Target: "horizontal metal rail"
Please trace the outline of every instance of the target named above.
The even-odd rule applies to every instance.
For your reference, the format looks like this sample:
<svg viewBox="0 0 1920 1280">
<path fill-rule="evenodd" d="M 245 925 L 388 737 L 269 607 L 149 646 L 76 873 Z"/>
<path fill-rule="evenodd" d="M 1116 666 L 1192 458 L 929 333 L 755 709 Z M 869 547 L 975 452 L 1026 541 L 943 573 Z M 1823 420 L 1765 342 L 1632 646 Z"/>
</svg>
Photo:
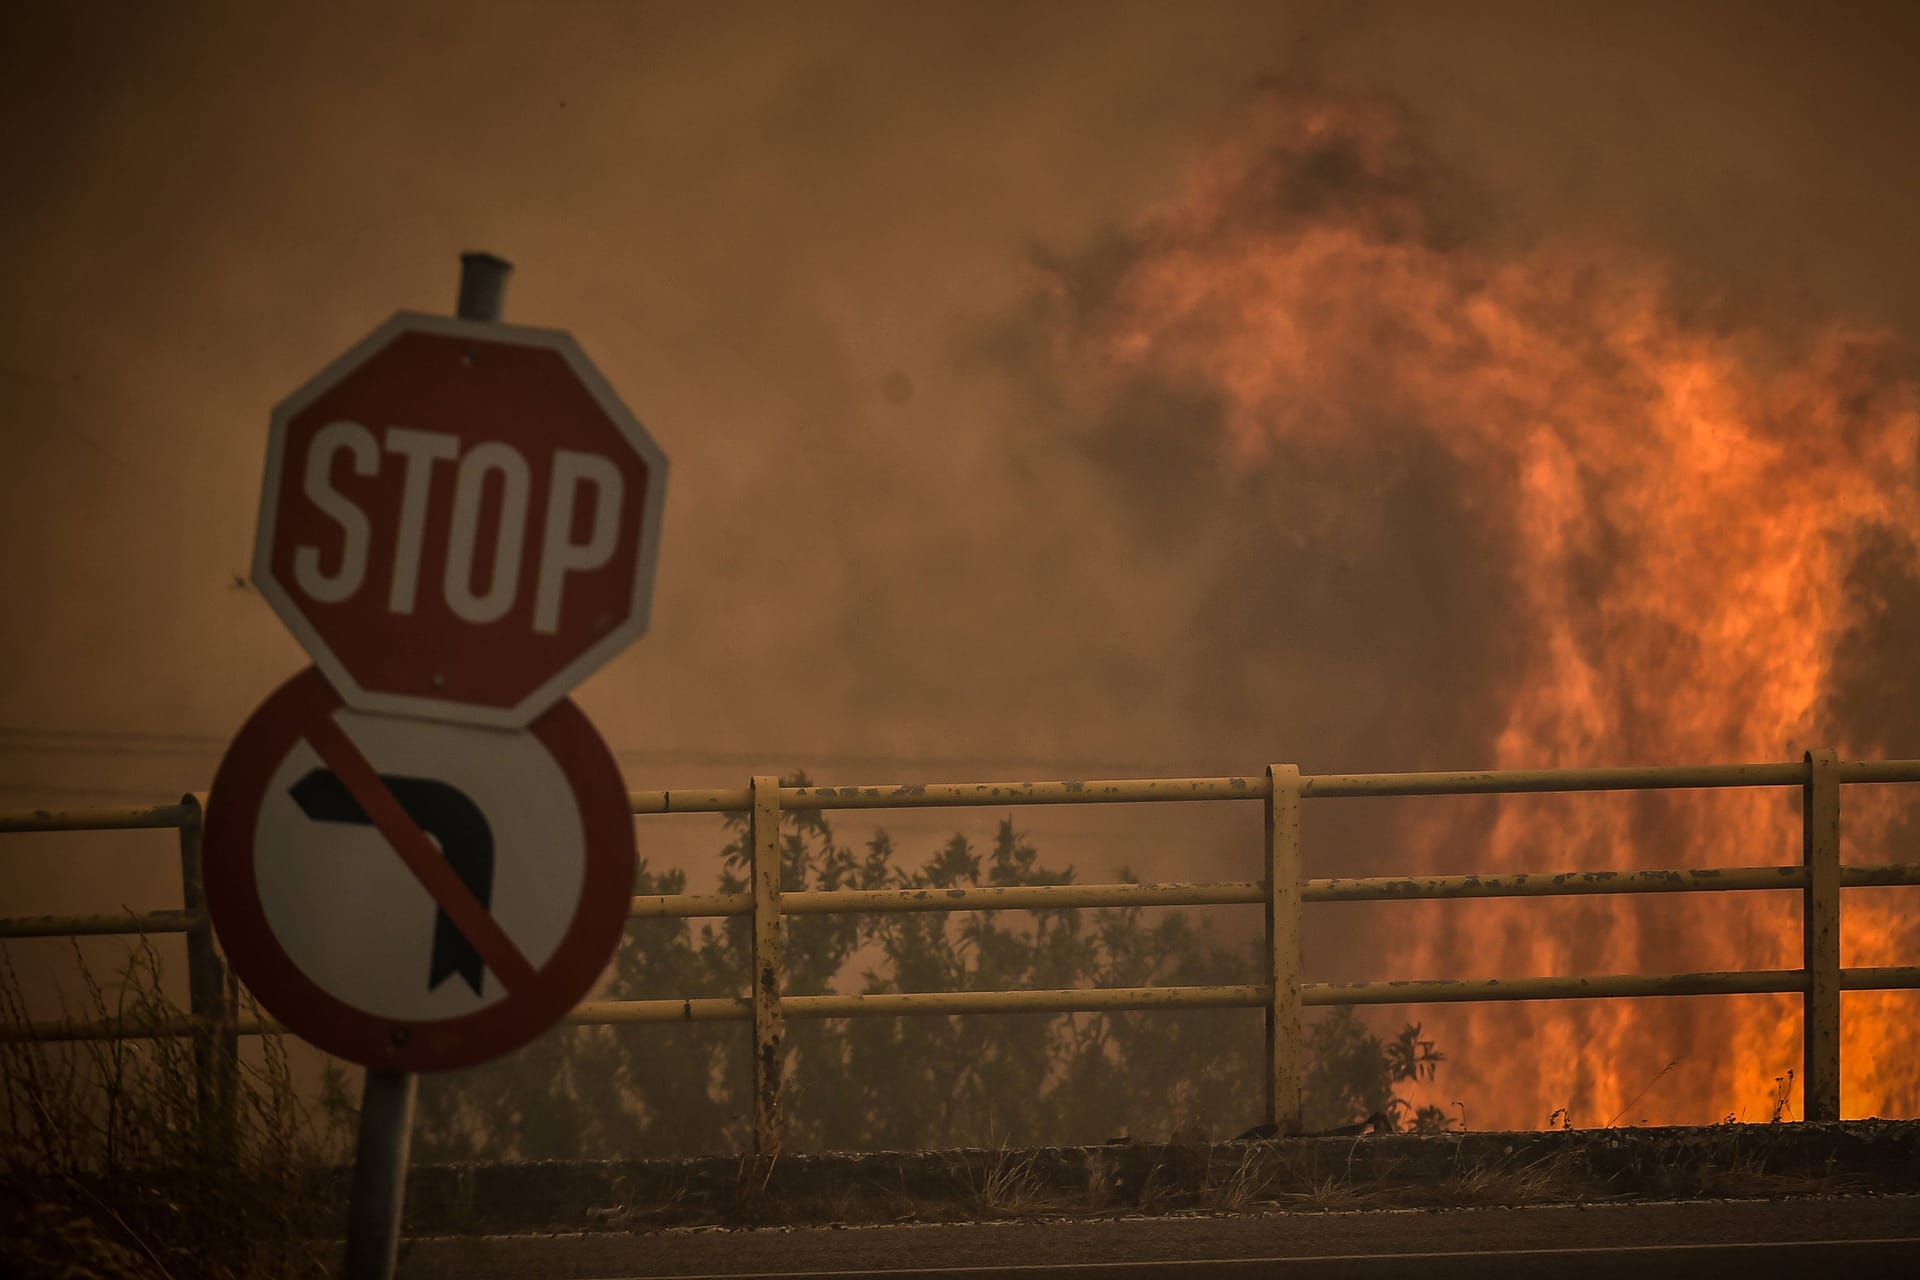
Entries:
<svg viewBox="0 0 1920 1280">
<path fill-rule="evenodd" d="M 572 1025 L 598 1026 L 603 1025 L 752 1021 L 753 1009 L 750 996 L 707 997 L 626 1001 L 587 1001 L 577 1005 L 562 1021 Z"/>
<path fill-rule="evenodd" d="M 1059 910 L 1100 907 L 1233 905 L 1262 902 L 1265 888 L 1258 882 L 1224 882 L 1220 883 L 1084 884 L 845 890 L 792 891 L 781 894 L 782 915 L 994 910 Z M 753 903 L 750 893 L 703 895 L 650 895 L 633 898 L 630 914 L 635 918 L 744 916 L 752 913 Z"/>
<path fill-rule="evenodd" d="M 1337 902 L 1803 889 L 1808 881 L 1805 867 L 1734 867 L 1626 872 L 1517 873 L 1501 876 L 1313 878 L 1302 887 L 1305 902 Z M 975 887 L 963 889 L 907 888 L 791 892 L 782 896 L 782 914 L 889 913 L 934 911 L 1051 910 L 1115 907 L 1257 905 L 1263 901 L 1264 886 L 1251 880 L 1207 883 L 1137 883 Z M 141 913 L 0 918 L 0 938 L 186 933 L 204 922 L 201 915 L 175 909 Z M 645 895 L 631 899 L 631 918 L 713 918 L 751 915 L 751 894 Z M 1920 864 L 1843 866 L 1840 879 L 1843 887 L 1920 886 Z"/>
<path fill-rule="evenodd" d="M 1920 781 L 1920 760 L 1872 760 L 1868 761 L 1836 761 L 1835 766 L 1840 783 L 1895 783 Z"/>
<path fill-rule="evenodd" d="M 1808 881 L 1804 866 L 1755 866 L 1680 870 L 1619 871 L 1311 879 L 1302 888 L 1307 902 L 1397 901 L 1431 899 L 1566 896 L 1803 889 Z M 1136 883 L 810 891 L 784 892 L 780 910 L 786 915 L 1006 910 L 1057 910 L 1112 907 L 1243 905 L 1263 903 L 1265 888 L 1260 882 Z M 745 892 L 728 894 L 636 896 L 629 911 L 632 918 L 707 918 L 751 915 L 753 898 Z M 1920 885 L 1920 864 L 1844 866 L 1840 882 L 1847 887 Z"/>
<path fill-rule="evenodd" d="M 1429 979 L 1303 984 L 1303 1004 L 1320 1006 L 1500 1002 L 1564 999 L 1700 995 L 1758 994 L 1806 991 L 1808 981 L 1803 970 L 1759 970 L 1656 974 L 1610 975 L 1591 977 L 1535 977 L 1504 979 Z"/>
<path fill-rule="evenodd" d="M 1532 770 L 1492 770 L 1304 775 L 1300 781 L 1303 799 L 1372 796 L 1426 796 L 1804 785 L 1809 775 L 1805 763 Z M 779 788 L 782 810 L 1022 806 L 1026 805 L 1265 799 L 1272 793 L 1266 777 L 1249 776 L 1081 781 L 1026 781 Z M 197 812 L 189 805 L 172 803 L 153 806 L 0 812 L 0 832 L 180 827 Z M 629 792 L 630 808 L 635 815 L 745 812 L 750 804 L 748 788 L 693 788 Z M 1844 783 L 1920 782 L 1920 760 L 1838 762 L 1838 779 Z"/>
<path fill-rule="evenodd" d="M 1840 994 L 1844 991 L 1920 989 L 1920 967 L 1839 968 L 1842 888 L 1920 885 L 1920 866 L 1840 864 L 1840 784 L 1920 782 L 1920 760 L 1843 762 L 1822 748 L 1798 763 L 1304 775 L 1291 765 L 1272 765 L 1260 776 L 782 788 L 772 776 L 756 776 L 746 788 L 630 792 L 633 814 L 718 813 L 746 819 L 753 892 L 633 897 L 628 906 L 634 918 L 749 917 L 754 925 L 752 996 L 584 1003 L 565 1019 L 575 1025 L 748 1021 L 753 1026 L 756 1154 L 777 1154 L 782 1130 L 780 1078 L 785 1019 L 1223 1008 L 1261 1009 L 1265 1013 L 1267 1120 L 1298 1128 L 1300 1099 L 1299 1012 L 1303 1006 L 1385 1005 L 1775 993 L 1800 997 L 1804 1035 L 1804 1116 L 1815 1121 L 1840 1116 Z M 1803 966 L 1740 972 L 1302 983 L 1298 915 L 1302 903 L 1701 892 L 1791 890 L 1802 897 Z M 1803 826 L 1801 864 L 1664 870 L 1302 878 L 1299 801 L 1316 798 L 1613 792 L 1727 787 L 1797 787 Z M 1265 909 L 1267 960 L 1256 985 L 798 995 L 781 994 L 781 917 L 819 914 L 1255 905 Z M 844 889 L 780 893 L 778 833 L 782 812 L 1208 801 L 1259 800 L 1266 811 L 1262 881 Z M 0 919 L 0 939 L 140 933 L 186 934 L 192 1013 L 144 1026 L 125 1020 L 70 1020 L 0 1028 L 0 1040 L 63 1040 L 192 1035 L 199 1066 L 237 1061 L 234 1036 L 282 1031 L 272 1020 L 236 1016 L 232 985 L 206 916 L 198 847 L 205 796 L 189 795 L 164 806 L 0 812 L 0 832 L 176 828 L 180 834 L 183 910 Z M 202 1106 L 223 1104 L 203 1090 Z"/>
<path fill-rule="evenodd" d="M 1033 1012 L 1075 1012 L 1260 1007 L 1271 1000 L 1271 988 L 1242 984 L 1234 985 L 1095 988 L 1039 990 L 882 993 L 846 995 L 831 994 L 782 997 L 782 1008 L 792 1017 L 809 1018 Z"/>
<path fill-rule="evenodd" d="M 14 938 L 143 934 L 185 933 L 205 923 L 205 915 L 178 909 L 169 909 L 150 912 L 60 916 L 52 915 L 0 918 L 0 939 Z"/>
<path fill-rule="evenodd" d="M 1786 993 L 1807 991 L 1808 979 L 1804 969 L 1783 970 L 1715 971 L 1690 973 L 1613 975 L 1583 978 L 1557 977 L 1469 980 L 1408 980 L 1302 984 L 1303 1004 L 1322 1006 L 1498 1002 L 1566 999 Z M 1842 990 L 1896 990 L 1920 988 L 1920 966 L 1841 969 Z"/>
<path fill-rule="evenodd" d="M 0 833 L 88 830 L 141 829 L 176 829 L 199 818 L 197 806 L 175 802 L 161 805 L 130 807 L 98 807 L 71 809 L 36 809 L 20 811 L 0 812 Z"/>
<path fill-rule="evenodd" d="M 1433 979 L 1301 984 L 1303 1004 L 1316 1007 L 1500 1002 L 1637 997 L 1797 993 L 1808 989 L 1803 969 L 1501 979 Z M 1271 999 L 1271 989 L 1257 984 L 1031 990 L 801 995 L 780 998 L 784 1017 L 814 1019 L 1012 1013 L 1090 1013 L 1151 1010 L 1261 1008 Z M 569 1025 L 587 1026 L 748 1021 L 754 1016 L 750 997 L 737 997 L 582 1002 L 562 1020 Z M 200 1029 L 192 1018 L 179 1017 L 158 1023 L 60 1020 L 0 1029 L 0 1040 L 43 1042 L 192 1035 Z M 1842 969 L 1841 988 L 1850 991 L 1920 989 L 1920 965 Z M 240 1035 L 278 1033 L 283 1029 L 273 1020 L 242 1015 L 228 1026 Z"/>
<path fill-rule="evenodd" d="M 1495 1002 L 1659 996 L 1764 994 L 1805 991 L 1808 981 L 1801 970 L 1614 975 L 1588 978 L 1548 977 L 1496 980 L 1423 980 L 1301 984 L 1303 1003 L 1310 1006 Z M 1257 984 L 1008 991 L 883 993 L 878 994 L 789 996 L 781 998 L 782 1013 L 789 1018 L 825 1018 L 1039 1012 L 1110 1012 L 1132 1010 L 1262 1008 L 1271 1000 L 1271 989 Z M 582 1025 L 732 1021 L 751 1019 L 751 1001 L 745 996 L 694 999 L 590 1002 L 576 1008 L 567 1021 Z M 1842 970 L 1844 990 L 1920 989 L 1920 966 Z"/>
<path fill-rule="evenodd" d="M 1091 1012 L 1135 1010 L 1258 1007 L 1270 998 L 1270 989 L 1250 985 L 1178 987 L 1079 988 L 1048 990 L 881 993 L 783 996 L 780 1001 L 783 1017 L 806 1019 L 1025 1012 Z M 673 1000 L 613 1001 L 589 1002 L 577 1007 L 567 1020 L 583 1025 L 751 1020 L 752 1001 L 744 996 Z"/>
<path fill-rule="evenodd" d="M 0 1024 L 0 1042 L 10 1043 L 87 1041 L 91 1040 L 179 1038 L 210 1034 L 231 1035 L 283 1034 L 285 1027 L 274 1020 L 244 1015 L 222 1021 L 181 1015 L 157 1021 L 61 1019 L 38 1021 L 27 1024 Z"/>
<path fill-rule="evenodd" d="M 634 897 L 630 902 L 629 917 L 637 919 L 662 918 L 704 918 L 752 915 L 753 897 L 748 893 L 723 894 L 643 895 Z"/>
<path fill-rule="evenodd" d="M 1336 798 L 1370 796 L 1423 796 L 1649 790 L 1799 785 L 1805 782 L 1809 772 L 1805 764 L 1754 764 L 1703 766 L 1662 766 L 1568 769 L 1459 771 L 1313 775 L 1302 778 L 1304 798 Z"/>
<path fill-rule="evenodd" d="M 1305 901 L 1316 902 L 1650 894 L 1692 892 L 1804 889 L 1809 881 L 1805 866 L 1747 866 L 1739 867 L 1666 870 L 1535 873 L 1484 876 L 1468 874 L 1410 878 L 1400 877 L 1334 878 L 1308 880 L 1304 888 Z M 1920 885 L 1920 864 L 1842 866 L 1840 876 L 1843 887 Z"/>
<path fill-rule="evenodd" d="M 1803 785 L 1810 775 L 1806 763 L 1753 763 L 1709 766 L 1650 766 L 1582 769 L 1441 771 L 1437 772 L 1303 775 L 1301 797 L 1420 796 L 1646 790 Z M 891 784 L 833 787 L 781 787 L 782 810 L 962 807 L 1267 799 L 1272 790 L 1265 776 L 1071 781 L 1016 781 L 940 784 Z M 629 796 L 635 813 L 743 812 L 748 804 L 747 788 L 634 792 Z M 1841 762 L 1837 769 L 1842 782 L 1920 782 L 1920 760 Z"/>
<path fill-rule="evenodd" d="M 1808 881 L 1804 866 L 1758 867 L 1620 872 L 1517 873 L 1501 876 L 1312 878 L 1302 887 L 1305 902 L 1337 902 L 1802 889 Z M 903 888 L 790 892 L 782 895 L 783 915 L 1006 910 L 1057 910 L 1116 907 L 1258 905 L 1266 892 L 1259 881 L 1204 883 L 1139 883 L 972 887 L 967 889 Z M 138 913 L 0 918 L 0 939 L 16 938 L 189 932 L 205 917 L 175 909 Z M 750 893 L 691 895 L 642 895 L 631 899 L 631 918 L 714 918 L 751 915 Z M 1843 866 L 1840 879 L 1843 887 L 1920 886 L 1920 864 Z"/>
<path fill-rule="evenodd" d="M 1037 885 L 857 890 L 803 891 L 782 893 L 782 914 L 888 913 L 952 910 L 1057 910 L 1079 908 L 1256 904 L 1264 900 L 1265 888 L 1258 882 L 1226 882 L 1218 883 L 1146 883 Z"/>
</svg>

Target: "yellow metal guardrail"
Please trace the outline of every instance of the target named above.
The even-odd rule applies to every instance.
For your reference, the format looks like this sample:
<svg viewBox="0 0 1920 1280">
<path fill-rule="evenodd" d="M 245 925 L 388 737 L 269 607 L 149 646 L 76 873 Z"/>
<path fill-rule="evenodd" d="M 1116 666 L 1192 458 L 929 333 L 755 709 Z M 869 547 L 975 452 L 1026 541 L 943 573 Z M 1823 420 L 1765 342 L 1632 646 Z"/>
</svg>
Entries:
<svg viewBox="0 0 1920 1280">
<path fill-rule="evenodd" d="M 1300 1127 L 1300 1010 L 1314 1006 L 1801 992 L 1803 996 L 1805 1119 L 1839 1118 L 1839 992 L 1920 988 L 1920 965 L 1842 969 L 1838 963 L 1841 888 L 1920 884 L 1920 864 L 1842 866 L 1839 861 L 1840 784 L 1920 782 L 1920 760 L 1839 762 L 1830 751 L 1813 751 L 1800 763 L 1595 769 L 1310 775 L 1280 764 L 1255 777 L 782 788 L 773 776 L 754 777 L 746 788 L 634 792 L 630 798 L 634 814 L 747 812 L 750 826 L 750 890 L 741 893 L 635 897 L 634 918 L 752 917 L 754 971 L 748 994 L 737 997 L 584 1002 L 565 1021 L 577 1025 L 738 1021 L 753 1023 L 756 1152 L 778 1152 L 781 1132 L 784 1019 L 1254 1007 L 1266 1010 L 1266 1112 L 1283 1133 Z M 1799 969 L 1694 973 L 1310 983 L 1300 981 L 1300 912 L 1310 902 L 1798 890 L 1804 898 L 1804 965 Z M 1299 810 L 1304 799 L 1789 786 L 1803 789 L 1803 859 L 1800 865 L 1668 870 L 1304 879 Z M 786 810 L 980 807 L 1204 801 L 1262 803 L 1266 816 L 1262 880 L 1215 883 L 1113 884 L 781 892 L 777 823 Z M 781 917 L 813 914 L 1257 904 L 1265 908 L 1267 964 L 1260 983 L 1243 985 L 783 996 Z M 62 1021 L 0 1031 L 10 1038 L 51 1040 L 193 1034 L 200 1053 L 232 1059 L 237 1035 L 277 1032 L 275 1024 L 239 1014 L 236 987 L 208 926 L 199 864 L 200 794 L 175 804 L 135 808 L 0 813 L 0 832 L 178 828 L 184 907 L 153 913 L 0 919 L 0 938 L 178 931 L 188 935 L 191 1016 L 156 1025 Z"/>
</svg>

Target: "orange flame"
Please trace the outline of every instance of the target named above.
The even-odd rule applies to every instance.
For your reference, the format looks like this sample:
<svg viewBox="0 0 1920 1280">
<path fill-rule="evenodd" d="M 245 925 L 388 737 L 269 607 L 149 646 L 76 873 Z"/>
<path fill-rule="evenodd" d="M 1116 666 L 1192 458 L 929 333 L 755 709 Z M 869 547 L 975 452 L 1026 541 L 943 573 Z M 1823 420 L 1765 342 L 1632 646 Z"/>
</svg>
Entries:
<svg viewBox="0 0 1920 1280">
<path fill-rule="evenodd" d="M 1088 396 L 1111 403 L 1147 379 L 1208 394 L 1240 467 L 1283 467 L 1314 459 L 1365 460 L 1376 475 L 1438 455 L 1468 478 L 1462 505 L 1505 556 L 1509 632 L 1518 636 L 1491 764 L 1506 767 L 1797 759 L 1809 745 L 1883 755 L 1884 733 L 1834 718 L 1841 651 L 1879 605 L 1858 571 L 1870 555 L 1911 577 L 1920 522 L 1920 386 L 1887 336 L 1841 329 L 1787 338 L 1686 303 L 1667 268 L 1588 238 L 1494 249 L 1450 226 L 1448 177 L 1409 140 L 1401 112 L 1382 102 L 1277 97 L 1253 139 L 1219 153 L 1145 233 L 1058 353 Z M 1475 1127 L 1534 1127 L 1565 1106 L 1578 1124 L 1768 1118 L 1775 1078 L 1800 1062 L 1798 996 L 1447 1007 L 1419 1012 L 1452 1059 L 1436 1100 L 1464 1099 Z M 1793 895 L 1756 893 L 1632 901 L 1480 902 L 1403 907 L 1381 977 L 1576 974 L 1799 965 L 1799 906 Z M 1790 802 L 1771 792 L 1427 802 L 1405 829 L 1405 870 L 1483 872 L 1797 863 L 1799 822 Z M 1848 1115 L 1920 1113 L 1920 1032 L 1904 995 L 1855 995 L 1845 1001 L 1843 1107 Z M 1920 953 L 1920 923 L 1895 891 L 1848 892 L 1843 964 L 1912 964 Z M 1893 789 L 1846 787 L 1842 807 L 1849 860 L 1906 861 Z"/>
</svg>

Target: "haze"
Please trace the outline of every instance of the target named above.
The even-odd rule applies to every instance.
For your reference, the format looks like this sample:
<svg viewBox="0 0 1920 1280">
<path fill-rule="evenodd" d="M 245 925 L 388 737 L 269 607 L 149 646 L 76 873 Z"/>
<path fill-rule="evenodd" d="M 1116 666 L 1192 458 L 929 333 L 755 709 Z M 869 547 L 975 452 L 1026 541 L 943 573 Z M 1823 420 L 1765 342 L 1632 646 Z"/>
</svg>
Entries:
<svg viewBox="0 0 1920 1280">
<path fill-rule="evenodd" d="M 1272 83 L 1394 100 L 1461 197 L 1470 236 L 1489 247 L 1585 235 L 1670 262 L 1689 301 L 1783 335 L 1836 325 L 1920 339 L 1911 8 L 1901 5 L 1168 4 L 692 6 L 523 4 L 410 6 L 123 8 L 14 4 L 0 20 L 1 237 L 11 290 L 0 343 L 0 807 L 160 800 L 206 785 L 232 731 L 305 657 L 246 581 L 269 407 L 395 309 L 450 312 L 460 250 L 486 248 L 515 262 L 507 319 L 572 331 L 673 458 L 652 633 L 575 693 L 637 786 L 738 785 L 750 773 L 804 768 L 823 783 L 1256 773 L 1275 760 L 1316 771 L 1483 766 L 1499 729 L 1477 683 L 1502 661 L 1503 621 L 1491 577 L 1463 571 L 1436 594 L 1410 565 L 1435 530 L 1409 511 L 1396 537 L 1347 547 L 1337 564 L 1291 562 L 1285 511 L 1252 510 L 1239 463 L 1178 404 L 1150 405 L 1129 423 L 1076 421 L 1052 366 L 1043 298 L 1057 270 L 1082 279 L 1179 196 L 1197 163 L 1243 131 Z M 1258 812 L 1161 820 L 1095 811 L 1022 818 L 1049 858 L 1103 881 L 1123 862 L 1150 879 L 1257 875 Z M 177 905 L 164 843 L 15 836 L 0 853 L 5 914 L 112 909 Z M 1889 586 L 1882 634 L 1856 657 L 1847 732 L 1891 754 L 1920 755 L 1910 676 L 1887 701 L 1866 696 L 1920 634 L 1920 615 Z M 1403 870 L 1384 820 L 1314 813 L 1313 874 Z M 1317 921 L 1308 939 L 1310 977 L 1383 977 L 1365 932 Z M 666 828 L 646 854 L 705 881 L 720 842 L 713 822 Z M 1625 740 L 1543 766 L 1641 762 Z M 1365 606 L 1314 612 L 1336 570 Z M 886 823 L 908 833 L 951 829 L 945 818 Z"/>
</svg>

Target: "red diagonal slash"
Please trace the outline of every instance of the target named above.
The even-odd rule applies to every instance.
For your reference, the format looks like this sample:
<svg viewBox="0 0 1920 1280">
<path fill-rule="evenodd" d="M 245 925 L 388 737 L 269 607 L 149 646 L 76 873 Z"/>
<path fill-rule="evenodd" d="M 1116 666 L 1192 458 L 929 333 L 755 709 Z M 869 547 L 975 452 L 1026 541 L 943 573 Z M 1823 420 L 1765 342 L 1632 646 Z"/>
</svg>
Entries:
<svg viewBox="0 0 1920 1280">
<path fill-rule="evenodd" d="M 471 942 L 486 965 L 511 994 L 532 986 L 536 971 L 507 934 L 461 880 L 430 839 L 411 818 L 380 779 L 378 773 L 329 713 L 313 719 L 306 725 L 304 735 L 324 763 L 339 778 L 378 831 L 457 928 Z"/>
</svg>

